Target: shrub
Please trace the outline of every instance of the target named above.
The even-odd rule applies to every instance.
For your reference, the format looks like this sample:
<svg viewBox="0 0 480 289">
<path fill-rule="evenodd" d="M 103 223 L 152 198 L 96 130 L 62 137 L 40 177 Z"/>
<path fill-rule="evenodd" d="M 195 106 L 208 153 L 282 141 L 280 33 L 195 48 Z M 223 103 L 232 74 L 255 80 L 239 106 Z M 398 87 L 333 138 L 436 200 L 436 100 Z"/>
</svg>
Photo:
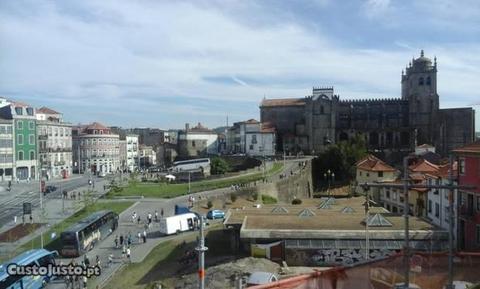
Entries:
<svg viewBox="0 0 480 289">
<path fill-rule="evenodd" d="M 213 175 L 224 174 L 229 171 L 231 170 L 231 169 L 228 163 L 223 159 L 219 157 L 214 157 L 216 158 L 212 158 L 211 163 L 211 174 Z"/>
<path fill-rule="evenodd" d="M 208 200 L 207 204 L 207 208 L 210 209 L 213 207 L 213 204 L 211 200 Z"/>
<path fill-rule="evenodd" d="M 258 193 L 257 192 L 253 192 L 251 195 L 252 199 L 255 201 L 259 200 L 258 199 Z"/>
<path fill-rule="evenodd" d="M 293 199 L 292 201 L 292 205 L 297 205 L 302 204 L 302 200 L 300 199 Z"/>
<path fill-rule="evenodd" d="M 268 195 L 262 195 L 262 202 L 265 204 L 273 204 L 277 203 L 277 199 Z"/>
<path fill-rule="evenodd" d="M 231 194 L 230 196 L 232 204 L 233 203 L 237 200 L 237 196 L 234 194 Z"/>
</svg>

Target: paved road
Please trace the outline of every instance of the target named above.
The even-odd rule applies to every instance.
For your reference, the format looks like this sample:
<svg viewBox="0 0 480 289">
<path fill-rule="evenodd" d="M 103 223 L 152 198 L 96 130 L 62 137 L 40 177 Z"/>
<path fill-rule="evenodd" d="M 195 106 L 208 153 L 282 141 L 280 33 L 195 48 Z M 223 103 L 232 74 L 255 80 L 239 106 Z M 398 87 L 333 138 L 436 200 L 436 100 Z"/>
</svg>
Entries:
<svg viewBox="0 0 480 289">
<path fill-rule="evenodd" d="M 21 218 L 23 211 L 23 202 L 30 202 L 32 205 L 32 210 L 40 207 L 40 185 L 38 181 L 35 182 L 15 184 L 12 184 L 12 191 L 8 191 L 2 186 L 2 191 L 0 191 L 0 228 L 8 224 L 13 223 L 14 215 L 18 216 L 17 222 L 21 222 Z M 61 180 L 53 180 L 46 183 L 46 185 L 53 185 L 57 187 L 57 190 L 43 197 L 43 201 L 47 202 L 52 199 L 57 199 L 61 198 L 61 191 L 65 190 L 70 191 L 75 190 L 88 184 L 89 176 L 81 175 L 74 175 L 71 179 Z M 102 179 L 93 178 L 94 181 L 101 181 Z"/>
<path fill-rule="evenodd" d="M 97 285 L 101 286 L 105 284 L 111 276 L 125 265 L 125 261 L 121 256 L 121 249 L 114 248 L 114 235 L 125 235 L 132 234 L 134 242 L 132 248 L 132 262 L 142 262 L 149 253 L 159 244 L 172 239 L 185 237 L 185 235 L 199 234 L 196 232 L 190 232 L 182 234 L 178 236 L 159 237 L 157 234 L 159 229 L 157 224 L 155 223 L 148 234 L 149 238 L 147 243 L 142 244 L 138 242 L 136 236 L 138 232 L 143 232 L 142 225 L 133 224 L 131 217 L 133 212 L 140 214 L 143 220 L 148 212 L 154 213 L 157 209 L 159 213 L 163 208 L 165 216 L 169 216 L 174 214 L 174 205 L 187 202 L 189 196 L 181 196 L 171 199 L 145 198 L 141 199 L 134 205 L 126 210 L 120 215 L 119 226 L 115 232 L 104 240 L 95 248 L 87 254 L 90 260 L 94 260 L 96 255 L 99 256 L 102 264 L 108 264 L 108 255 L 112 254 L 115 256 L 114 263 L 107 268 L 103 268 L 101 276 L 89 281 L 88 288 L 96 288 Z M 226 194 L 232 193 L 230 188 L 219 189 L 191 194 L 197 197 L 202 196 L 202 199 L 206 197 L 211 198 L 217 196 L 222 197 Z M 298 170 L 297 161 L 307 160 L 305 159 L 291 161 L 288 160 L 284 169 L 271 179 L 277 180 L 279 174 Z M 65 284 L 60 280 L 48 284 L 47 289 L 61 289 L 65 288 Z M 77 259 L 80 263 L 83 257 Z M 64 263 L 68 263 L 71 260 L 65 260 Z"/>
</svg>

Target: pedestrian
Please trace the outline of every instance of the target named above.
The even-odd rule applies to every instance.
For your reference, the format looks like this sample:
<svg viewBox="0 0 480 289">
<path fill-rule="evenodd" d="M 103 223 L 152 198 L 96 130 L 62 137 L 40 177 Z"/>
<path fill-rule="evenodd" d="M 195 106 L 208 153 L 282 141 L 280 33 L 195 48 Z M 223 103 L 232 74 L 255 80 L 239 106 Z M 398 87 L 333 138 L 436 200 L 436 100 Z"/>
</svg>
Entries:
<svg viewBox="0 0 480 289">
<path fill-rule="evenodd" d="M 123 245 L 122 250 L 122 258 L 125 258 L 126 252 L 126 247 L 127 246 Z"/>
<path fill-rule="evenodd" d="M 96 266 L 101 269 L 101 261 L 99 255 L 96 255 Z"/>
<path fill-rule="evenodd" d="M 130 247 L 132 243 L 131 235 L 129 235 L 127 239 L 127 246 Z"/>
<path fill-rule="evenodd" d="M 152 221 L 152 214 L 149 212 L 147 216 L 148 220 L 148 224 L 150 225 Z"/>
<path fill-rule="evenodd" d="M 139 231 L 137 235 L 138 239 L 138 243 L 141 243 L 141 234 Z"/>
<path fill-rule="evenodd" d="M 25 224 L 25 215 L 22 214 L 22 224 Z"/>
<path fill-rule="evenodd" d="M 87 289 L 87 284 L 88 278 L 85 276 L 83 276 L 83 289 Z"/>
<path fill-rule="evenodd" d="M 32 214 L 30 214 L 29 219 L 30 219 L 30 223 L 33 223 L 33 218 Z"/>
<path fill-rule="evenodd" d="M 18 224 L 17 223 L 17 217 L 15 214 L 14 219 L 14 225 Z"/>
<path fill-rule="evenodd" d="M 86 256 L 85 254 L 84 258 L 84 262 L 86 267 L 89 267 L 90 265 L 90 261 L 87 254 Z"/>
<path fill-rule="evenodd" d="M 131 251 L 129 246 L 126 251 L 127 258 L 128 262 L 131 262 Z"/>
<path fill-rule="evenodd" d="M 119 238 L 120 242 L 120 246 L 122 246 L 124 243 L 124 236 L 122 235 L 120 235 L 120 240 Z"/>
<path fill-rule="evenodd" d="M 147 233 L 144 229 L 143 234 L 143 242 L 146 243 L 147 237 Z"/>
<path fill-rule="evenodd" d="M 110 254 L 108 257 L 108 267 L 111 267 L 113 264 L 113 256 L 114 258 L 113 254 Z"/>
<path fill-rule="evenodd" d="M 115 248 L 119 248 L 118 247 L 119 238 L 118 235 L 115 235 L 114 244 L 115 242 Z"/>
<path fill-rule="evenodd" d="M 138 224 L 140 224 L 141 220 L 140 214 L 139 216 L 138 214 L 137 223 Z"/>
<path fill-rule="evenodd" d="M 161 212 L 161 216 L 163 219 L 164 214 L 164 210 L 162 207 Z"/>
<path fill-rule="evenodd" d="M 155 222 L 158 222 L 158 212 L 159 211 L 155 210 Z"/>
</svg>

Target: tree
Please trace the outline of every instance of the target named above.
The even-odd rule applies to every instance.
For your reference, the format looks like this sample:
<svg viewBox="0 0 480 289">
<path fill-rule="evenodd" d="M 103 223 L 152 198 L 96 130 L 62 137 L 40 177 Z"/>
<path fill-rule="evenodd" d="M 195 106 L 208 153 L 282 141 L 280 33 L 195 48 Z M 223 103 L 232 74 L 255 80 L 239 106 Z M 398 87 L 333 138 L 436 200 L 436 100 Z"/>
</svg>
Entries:
<svg viewBox="0 0 480 289">
<path fill-rule="evenodd" d="M 208 200 L 207 204 L 207 208 L 210 209 L 213 207 L 213 204 L 211 200 Z"/>
<path fill-rule="evenodd" d="M 220 174 L 224 174 L 229 171 L 231 170 L 230 165 L 223 159 L 219 157 L 213 157 L 211 161 L 211 173 L 214 175 Z"/>
</svg>

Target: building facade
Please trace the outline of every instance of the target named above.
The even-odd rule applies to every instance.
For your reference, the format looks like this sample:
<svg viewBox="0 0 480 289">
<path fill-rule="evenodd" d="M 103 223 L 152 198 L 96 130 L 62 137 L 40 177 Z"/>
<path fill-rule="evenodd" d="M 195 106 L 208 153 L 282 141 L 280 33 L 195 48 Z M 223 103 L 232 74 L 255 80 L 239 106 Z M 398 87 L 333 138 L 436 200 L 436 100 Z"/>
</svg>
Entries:
<svg viewBox="0 0 480 289">
<path fill-rule="evenodd" d="M 73 160 L 72 159 L 72 128 L 71 124 L 63 122 L 63 114 L 45 107 L 36 110 L 38 141 L 38 149 L 41 177 L 48 179 L 55 178 L 68 178 L 72 173 Z"/>
<path fill-rule="evenodd" d="M 14 180 L 14 153 L 15 155 L 13 144 L 13 129 L 12 120 L 0 119 L 0 181 L 10 181 Z"/>
<path fill-rule="evenodd" d="M 196 127 L 190 128 L 189 124 L 185 124 L 185 129 L 178 132 L 178 153 L 179 157 L 184 158 L 204 156 L 218 154 L 218 134 L 214 131 L 207 128 L 198 123 Z"/>
<path fill-rule="evenodd" d="M 34 180 L 38 178 L 38 169 L 37 165 L 38 159 L 37 152 L 37 143 L 36 122 L 35 109 L 31 106 L 25 103 L 10 101 L 0 108 L 0 116 L 5 119 L 12 121 L 13 136 L 14 160 L 13 169 L 14 167 L 14 179 L 21 181 L 24 180 Z"/>
<path fill-rule="evenodd" d="M 473 251 L 480 251 L 480 141 L 474 143 L 454 150 L 454 152 L 458 157 L 458 183 L 462 186 L 472 186 L 472 189 L 461 189 L 458 193 L 458 206 L 459 210 L 458 214 L 459 218 L 458 229 L 458 245 L 460 250 Z"/>
<path fill-rule="evenodd" d="M 361 185 L 363 183 L 370 183 L 377 182 L 382 183 L 395 181 L 398 176 L 399 172 L 394 168 L 384 162 L 378 158 L 372 155 L 368 155 L 356 163 L 356 185 L 355 189 L 356 193 L 361 194 L 365 194 L 365 192 Z M 380 188 L 371 187 L 369 192 L 372 199 L 378 202 L 387 202 L 387 200 L 381 199 Z"/>
<path fill-rule="evenodd" d="M 128 171 L 132 172 L 138 169 L 138 160 L 139 144 L 138 135 L 128 134 L 126 136 L 126 156 L 127 154 L 126 160 L 126 164 Z"/>
<path fill-rule="evenodd" d="M 324 150 L 327 145 L 350 138 L 358 134 L 364 135 L 369 149 L 374 150 L 390 150 L 407 152 L 413 150 L 418 144 L 427 143 L 434 145 L 439 153 L 446 154 L 453 148 L 470 143 L 474 140 L 475 124 L 475 111 L 471 108 L 439 109 L 439 96 L 437 92 L 437 64 L 436 59 L 432 62 L 422 51 L 420 57 L 412 60 L 401 76 L 401 98 L 358 100 L 344 100 L 334 93 L 333 87 L 319 88 L 314 88 L 312 95 L 304 98 L 282 99 L 264 99 L 260 105 L 261 115 L 261 122 L 270 122 L 277 129 L 277 149 L 287 151 L 313 153 Z"/>
<path fill-rule="evenodd" d="M 267 124 L 263 124 L 253 119 L 247 120 L 248 121 L 234 123 L 234 125 L 228 130 L 226 143 L 227 147 L 227 152 L 231 154 L 245 154 L 251 156 L 273 156 L 276 152 L 275 148 L 276 144 L 275 135 L 275 129 Z"/>
<path fill-rule="evenodd" d="M 141 170 L 150 168 L 157 165 L 157 160 L 156 158 L 157 154 L 156 152 L 152 146 L 140 145 L 139 148 L 138 156 L 139 160 L 139 167 Z"/>
<path fill-rule="evenodd" d="M 95 122 L 85 126 L 76 127 L 72 129 L 73 141 L 73 158 L 75 170 L 80 173 L 90 173 L 100 175 L 113 173 L 120 169 L 119 135 L 111 133 L 110 129 L 99 123 Z"/>
</svg>

